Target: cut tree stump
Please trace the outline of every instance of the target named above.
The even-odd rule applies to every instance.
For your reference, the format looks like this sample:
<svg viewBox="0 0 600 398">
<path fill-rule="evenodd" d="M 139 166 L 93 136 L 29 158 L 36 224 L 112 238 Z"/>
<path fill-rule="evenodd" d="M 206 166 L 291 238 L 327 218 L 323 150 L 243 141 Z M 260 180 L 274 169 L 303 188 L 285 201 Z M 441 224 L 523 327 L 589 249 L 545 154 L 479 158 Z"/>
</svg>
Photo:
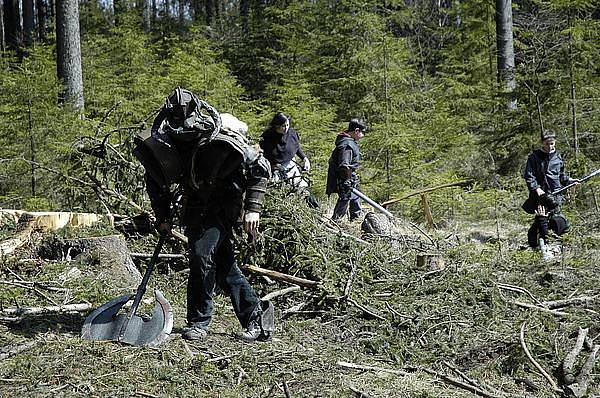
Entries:
<svg viewBox="0 0 600 398">
<path fill-rule="evenodd" d="M 104 273 L 113 280 L 126 282 L 124 287 L 133 287 L 138 285 L 141 281 L 141 275 L 134 263 L 126 244 L 125 238 L 121 235 L 107 235 L 109 236 L 73 239 L 62 241 L 62 253 L 68 253 L 75 260 L 92 268 Z"/>
<path fill-rule="evenodd" d="M 366 214 L 366 215 L 361 225 L 361 230 L 366 233 L 371 234 L 386 236 L 392 235 L 393 230 L 393 226 L 387 216 L 379 213 L 370 212 Z"/>
<path fill-rule="evenodd" d="M 443 258 L 440 254 L 430 253 L 422 253 L 417 255 L 416 259 L 417 263 L 417 267 L 422 268 L 426 268 L 433 271 L 437 271 L 445 269 L 446 266 Z"/>
</svg>

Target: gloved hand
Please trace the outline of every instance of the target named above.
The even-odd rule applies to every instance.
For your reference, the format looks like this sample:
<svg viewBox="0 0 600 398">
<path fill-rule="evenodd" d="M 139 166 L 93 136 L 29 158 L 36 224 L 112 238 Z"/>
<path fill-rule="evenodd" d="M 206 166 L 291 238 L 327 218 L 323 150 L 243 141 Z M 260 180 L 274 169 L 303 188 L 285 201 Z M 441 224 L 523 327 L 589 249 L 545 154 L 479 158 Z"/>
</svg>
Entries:
<svg viewBox="0 0 600 398">
<path fill-rule="evenodd" d="M 559 202 L 557 198 L 553 195 L 549 194 L 545 194 L 541 196 L 540 196 L 539 200 L 541 204 L 545 207 L 547 211 L 551 211 L 558 207 L 559 206 Z"/>
<path fill-rule="evenodd" d="M 305 157 L 303 161 L 303 168 L 307 173 L 310 172 L 311 166 L 311 164 L 308 157 Z"/>
<path fill-rule="evenodd" d="M 259 213 L 255 212 L 246 212 L 244 215 L 244 229 L 245 231 L 250 233 L 257 230 L 259 225 L 260 217 Z"/>
</svg>

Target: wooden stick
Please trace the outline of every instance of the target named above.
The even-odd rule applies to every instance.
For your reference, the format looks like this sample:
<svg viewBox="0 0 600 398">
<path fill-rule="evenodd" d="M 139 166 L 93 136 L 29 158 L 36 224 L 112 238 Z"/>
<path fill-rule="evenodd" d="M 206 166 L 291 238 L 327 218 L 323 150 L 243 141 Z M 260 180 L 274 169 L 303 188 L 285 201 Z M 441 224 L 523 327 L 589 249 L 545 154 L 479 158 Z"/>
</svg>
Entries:
<svg viewBox="0 0 600 398">
<path fill-rule="evenodd" d="M 385 321 L 387 321 L 388 320 L 384 317 L 361 305 L 354 300 L 348 297 L 346 300 L 353 305 L 369 315 L 375 318 Z"/>
<path fill-rule="evenodd" d="M 19 345 L 4 352 L 0 353 L 0 360 L 2 360 L 8 358 L 17 354 L 21 352 L 29 349 L 35 346 L 40 342 L 36 340 L 34 340 L 21 345 Z"/>
<path fill-rule="evenodd" d="M 389 200 L 380 204 L 384 207 L 393 204 L 411 197 L 444 188 L 458 186 L 462 186 L 460 187 L 471 185 L 473 182 L 473 180 L 463 180 L 461 181 L 453 182 L 422 189 L 412 192 L 399 198 Z"/>
<path fill-rule="evenodd" d="M 74 304 L 54 306 L 42 307 L 25 307 L 7 308 L 0 311 L 1 314 L 10 316 L 11 315 L 21 316 L 26 315 L 33 315 L 47 313 L 54 313 L 77 312 L 81 312 L 86 311 L 92 308 L 91 304 L 87 303 L 80 303 L 78 304 Z"/>
<path fill-rule="evenodd" d="M 282 383 L 284 392 L 286 398 L 291 398 L 291 393 L 290 395 L 289 389 L 287 383 L 285 379 L 282 379 Z"/>
<path fill-rule="evenodd" d="M 522 287 L 516 285 L 512 285 L 503 283 L 497 283 L 497 286 L 502 289 L 513 291 L 526 294 L 534 301 L 538 304 L 542 305 L 542 302 L 539 300 L 532 294 L 526 289 Z"/>
<path fill-rule="evenodd" d="M 580 353 L 583 347 L 586 337 L 588 333 L 589 329 L 585 328 L 586 329 L 579 328 L 576 342 L 574 346 L 565 357 L 562 363 L 561 367 L 561 371 L 564 383 L 565 384 L 572 384 L 575 378 L 574 379 L 572 368 L 575 362 L 576 358 Z"/>
<path fill-rule="evenodd" d="M 263 268 L 255 265 L 246 264 L 241 268 L 261 275 L 265 275 L 274 279 L 304 287 L 313 288 L 318 286 L 320 282 L 315 281 L 302 278 Z"/>
<path fill-rule="evenodd" d="M 351 266 L 351 270 L 346 283 L 343 297 L 349 297 L 352 289 L 352 286 L 354 278 L 355 277 L 358 270 L 358 267 L 355 262 L 353 262 L 351 258 L 349 261 Z"/>
<path fill-rule="evenodd" d="M 523 322 L 520 329 L 520 343 L 527 357 L 530 361 L 549 383 L 554 391 L 562 394 L 564 391 L 558 387 L 556 383 L 552 378 L 536 360 L 532 356 L 530 352 L 527 347 L 525 340 L 525 332 L 526 322 Z"/>
<path fill-rule="evenodd" d="M 158 258 L 165 259 L 186 259 L 187 257 L 186 255 L 180 254 L 160 254 L 159 253 Z M 131 258 L 132 257 L 139 258 L 151 258 L 153 254 L 149 253 L 130 253 Z"/>
<path fill-rule="evenodd" d="M 291 286 L 287 288 L 275 291 L 267 294 L 260 299 L 264 301 L 272 300 L 273 298 L 281 296 L 287 294 L 291 292 L 297 291 L 301 289 L 301 287 L 296 285 L 297 286 Z"/>
<path fill-rule="evenodd" d="M 411 373 L 402 370 L 390 369 L 372 366 L 356 364 L 348 362 L 342 361 L 337 361 L 336 365 L 343 368 L 358 370 L 369 371 L 382 372 L 404 376 L 410 376 Z"/>
<path fill-rule="evenodd" d="M 572 305 L 587 305 L 595 301 L 598 298 L 595 296 L 580 296 L 582 297 L 577 297 L 552 301 L 543 302 L 540 304 L 547 308 L 552 309 L 561 308 Z"/>
<path fill-rule="evenodd" d="M 568 313 L 557 311 L 534 305 L 517 301 L 510 301 L 509 299 L 508 303 L 516 305 L 523 308 L 533 309 L 553 315 L 561 317 L 566 317 L 571 315 Z"/>
</svg>

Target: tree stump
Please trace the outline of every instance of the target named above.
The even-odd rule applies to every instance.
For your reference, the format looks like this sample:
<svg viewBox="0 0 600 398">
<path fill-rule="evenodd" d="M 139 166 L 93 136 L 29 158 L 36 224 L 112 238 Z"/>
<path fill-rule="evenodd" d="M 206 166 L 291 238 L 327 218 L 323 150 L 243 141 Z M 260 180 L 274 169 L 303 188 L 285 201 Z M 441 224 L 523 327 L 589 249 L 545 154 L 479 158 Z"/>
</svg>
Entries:
<svg viewBox="0 0 600 398">
<path fill-rule="evenodd" d="M 366 233 L 371 234 L 387 236 L 391 235 L 393 231 L 393 226 L 387 216 L 379 213 L 370 212 L 366 214 L 366 215 L 361 225 L 361 230 Z"/>
<path fill-rule="evenodd" d="M 438 254 L 432 253 L 422 253 L 417 255 L 416 259 L 417 267 L 422 268 L 426 268 L 433 271 L 437 271 L 445 269 L 446 265 L 444 260 L 442 256 Z"/>
<path fill-rule="evenodd" d="M 122 235 L 110 235 L 108 236 L 73 239 L 64 241 L 61 249 L 62 255 L 66 258 L 72 258 L 79 262 L 104 273 L 110 278 L 116 281 L 125 281 L 127 287 L 133 287 L 138 285 L 141 281 L 141 275 L 134 263 L 131 257 L 125 240 Z"/>
</svg>

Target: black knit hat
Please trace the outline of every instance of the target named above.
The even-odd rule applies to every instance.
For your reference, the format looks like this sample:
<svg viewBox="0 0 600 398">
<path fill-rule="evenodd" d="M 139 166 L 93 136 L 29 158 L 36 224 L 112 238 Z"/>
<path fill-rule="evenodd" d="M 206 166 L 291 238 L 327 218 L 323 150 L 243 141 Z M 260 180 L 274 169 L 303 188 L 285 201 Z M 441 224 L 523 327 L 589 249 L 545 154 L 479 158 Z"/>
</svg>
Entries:
<svg viewBox="0 0 600 398">
<path fill-rule="evenodd" d="M 361 132 L 365 133 L 366 131 L 366 125 L 362 119 L 358 118 L 352 118 L 349 122 L 348 127 L 348 131 L 352 131 L 358 128 Z"/>
<path fill-rule="evenodd" d="M 544 130 L 541 134 L 541 140 L 542 142 L 548 139 L 556 139 L 556 135 L 553 131 L 549 130 Z"/>
</svg>

